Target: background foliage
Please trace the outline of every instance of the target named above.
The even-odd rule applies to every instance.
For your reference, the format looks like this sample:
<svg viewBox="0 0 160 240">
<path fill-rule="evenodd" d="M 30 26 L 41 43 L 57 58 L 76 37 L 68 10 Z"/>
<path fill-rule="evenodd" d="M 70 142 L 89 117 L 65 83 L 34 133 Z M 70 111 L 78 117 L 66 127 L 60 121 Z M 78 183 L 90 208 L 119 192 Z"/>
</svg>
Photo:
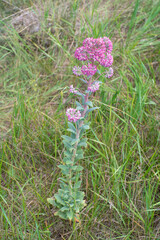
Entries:
<svg viewBox="0 0 160 240">
<path fill-rule="evenodd" d="M 31 1 L 27 0 L 1 0 L 0 39 L 0 69 L 1 73 L 0 94 L 0 129 L 2 138 L 1 145 L 0 178 L 0 239 L 5 240 L 30 240 L 89 239 L 94 240 L 101 239 L 121 239 L 125 240 L 160 239 L 160 175 L 159 142 L 160 138 L 159 125 L 160 114 L 159 103 L 159 92 L 160 88 L 158 63 L 159 57 L 159 26 L 160 6 L 158 0 L 139 0 L 135 1 L 121 0 L 108 1 L 62 0 Z M 72 74 L 72 67 L 77 64 L 73 53 L 86 37 L 94 38 L 108 36 L 113 42 L 114 67 L 115 75 L 108 80 L 101 78 L 104 84 L 94 98 L 94 105 L 101 108 L 90 116 L 91 128 L 87 133 L 88 146 L 85 152 L 85 158 L 79 163 L 84 167 L 83 174 L 83 191 L 85 192 L 87 205 L 81 215 L 81 224 L 77 224 L 74 231 L 69 223 L 54 216 L 55 209 L 46 202 L 47 197 L 53 196 L 59 185 L 60 170 L 57 166 L 62 163 L 63 146 L 61 136 L 66 134 L 65 108 L 74 103 L 68 93 L 68 87 L 71 83 L 80 86 L 84 85 Z M 21 15 L 22 10 L 34 12 L 40 21 L 40 30 L 34 33 L 24 32 L 25 24 L 15 29 L 10 25 L 17 15 Z"/>
</svg>

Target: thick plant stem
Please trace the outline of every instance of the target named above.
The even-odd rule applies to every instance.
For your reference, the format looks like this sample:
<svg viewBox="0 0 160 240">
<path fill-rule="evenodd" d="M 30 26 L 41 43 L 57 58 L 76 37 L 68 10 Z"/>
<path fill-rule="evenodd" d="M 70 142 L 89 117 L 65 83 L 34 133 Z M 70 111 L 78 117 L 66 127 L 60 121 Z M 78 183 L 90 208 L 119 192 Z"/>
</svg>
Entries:
<svg viewBox="0 0 160 240">
<path fill-rule="evenodd" d="M 87 110 L 87 105 L 85 104 L 88 100 L 89 96 L 89 93 L 86 93 L 85 97 L 84 110 L 82 113 L 82 117 L 83 119 L 85 115 Z M 77 141 L 75 144 L 73 153 L 71 161 L 73 162 L 72 165 L 73 167 L 75 157 L 76 155 L 78 143 Z M 81 120 L 78 128 L 76 132 L 76 139 L 79 139 L 80 132 L 80 128 L 81 128 L 84 122 L 84 120 Z M 72 180 L 71 182 L 72 176 L 72 170 L 70 170 L 69 184 L 71 189 L 71 193 L 72 191 Z M 90 87 L 91 86 L 92 78 L 90 77 L 88 82 L 88 86 L 86 87 Z"/>
</svg>

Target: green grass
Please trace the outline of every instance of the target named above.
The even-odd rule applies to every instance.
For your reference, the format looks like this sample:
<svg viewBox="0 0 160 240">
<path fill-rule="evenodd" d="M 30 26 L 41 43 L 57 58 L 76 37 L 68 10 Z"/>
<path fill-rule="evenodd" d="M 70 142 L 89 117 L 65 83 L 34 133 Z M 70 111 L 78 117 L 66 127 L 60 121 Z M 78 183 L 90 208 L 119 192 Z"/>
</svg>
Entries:
<svg viewBox="0 0 160 240">
<path fill-rule="evenodd" d="M 105 1 L 79 1 L 61 1 L 55 0 L 39 1 L 16 0 L 12 1 L 2 1 L 1 7 L 0 34 L 0 68 L 1 74 L 0 81 L 0 126 L 1 136 L 0 187 L 0 239 L 5 240 L 86 240 L 113 240 L 117 239 L 130 240 L 160 240 L 160 143 L 159 121 L 160 117 L 160 101 L 159 94 L 160 88 L 158 63 L 160 50 L 159 45 L 159 37 L 160 6 L 158 0 L 145 0 L 129 1 L 125 0 Z M 81 223 L 77 223 L 75 228 L 68 222 L 53 216 L 56 210 L 47 203 L 47 198 L 52 197 L 59 187 L 59 178 L 61 174 L 57 166 L 62 161 L 63 147 L 61 136 L 66 131 L 65 108 L 74 104 L 74 100 L 69 96 L 67 87 L 72 83 L 79 86 L 83 85 L 72 73 L 72 67 L 78 63 L 74 58 L 74 50 L 82 44 L 83 39 L 87 37 L 102 37 L 107 36 L 113 41 L 114 69 L 114 76 L 108 80 L 101 78 L 103 85 L 94 98 L 94 104 L 101 108 L 90 116 L 91 128 L 87 133 L 88 143 L 84 160 L 80 163 L 84 167 L 82 188 L 85 192 L 87 205 L 81 214 Z M 34 34 L 19 34 L 10 25 L 11 20 L 16 12 L 29 7 L 35 12 L 41 9 L 41 31 Z"/>
</svg>

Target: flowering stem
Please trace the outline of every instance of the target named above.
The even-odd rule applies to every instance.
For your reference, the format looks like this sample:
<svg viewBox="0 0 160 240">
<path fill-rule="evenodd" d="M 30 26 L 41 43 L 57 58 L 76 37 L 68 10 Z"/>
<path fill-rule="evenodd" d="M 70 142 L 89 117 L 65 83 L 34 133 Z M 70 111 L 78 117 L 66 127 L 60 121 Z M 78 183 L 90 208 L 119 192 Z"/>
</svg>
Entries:
<svg viewBox="0 0 160 240">
<path fill-rule="evenodd" d="M 87 110 L 87 105 L 85 104 L 88 100 L 89 96 L 89 93 L 86 93 L 85 98 L 85 102 L 83 106 L 84 106 L 84 109 L 81 116 L 82 116 L 83 119 L 85 115 Z M 76 128 L 76 139 L 79 139 L 80 132 L 80 128 L 82 127 L 84 120 L 81 120 L 78 128 Z M 74 149 L 71 161 L 73 162 L 72 165 L 73 166 L 74 164 L 74 160 L 76 155 L 78 143 L 77 141 L 74 146 Z M 70 175 L 69 179 L 70 177 L 69 184 L 71 188 L 71 192 L 72 190 L 72 180 L 71 182 L 72 176 L 72 171 L 70 168 L 70 174 L 68 175 Z M 92 78 L 93 77 L 90 77 L 88 82 L 88 86 L 86 87 L 90 87 L 91 86 Z"/>
<path fill-rule="evenodd" d="M 101 82 L 97 81 L 101 74 L 93 82 L 92 77 L 96 74 L 98 69 L 98 65 L 109 68 L 105 76 L 105 77 L 110 78 L 113 74 L 113 69 L 109 66 L 111 66 L 113 62 L 113 58 L 111 54 L 112 50 L 112 43 L 108 37 L 93 39 L 95 38 L 88 38 L 83 41 L 83 45 L 75 50 L 75 57 L 80 61 L 86 61 L 86 65 L 78 66 L 73 67 L 73 73 L 78 76 L 83 75 L 84 79 L 80 79 L 87 84 L 87 90 L 84 94 L 80 92 L 75 88 L 71 84 L 69 92 L 82 96 L 82 103 L 76 101 L 77 108 L 68 108 L 66 112 L 66 116 L 68 117 L 68 121 L 76 124 L 68 123 L 68 131 L 71 132 L 70 136 L 63 135 L 63 141 L 65 148 L 63 163 L 65 164 L 57 166 L 61 169 L 64 176 L 61 180 L 60 186 L 61 188 L 57 191 L 59 192 L 54 195 L 54 199 L 48 199 L 48 202 L 60 209 L 54 214 L 59 216 L 64 219 L 68 219 L 73 221 L 73 229 L 75 229 L 75 224 L 77 220 L 79 212 L 84 208 L 85 204 L 84 196 L 84 192 L 80 190 L 81 183 L 80 178 L 83 167 L 77 164 L 78 160 L 83 159 L 83 147 L 86 147 L 86 138 L 81 139 L 85 131 L 85 130 L 89 129 L 89 125 L 84 123 L 88 113 L 97 108 L 92 106 L 92 102 L 88 100 L 90 95 L 98 90 Z"/>
</svg>

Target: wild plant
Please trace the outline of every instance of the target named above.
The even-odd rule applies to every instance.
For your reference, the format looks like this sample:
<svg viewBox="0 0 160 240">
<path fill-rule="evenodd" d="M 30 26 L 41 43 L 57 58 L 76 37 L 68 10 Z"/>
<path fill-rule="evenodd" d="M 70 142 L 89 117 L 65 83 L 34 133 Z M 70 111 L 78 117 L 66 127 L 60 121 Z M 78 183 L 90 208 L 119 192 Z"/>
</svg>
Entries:
<svg viewBox="0 0 160 240">
<path fill-rule="evenodd" d="M 106 37 L 94 39 L 92 38 L 88 38 L 84 40 L 82 46 L 76 49 L 75 54 L 75 58 L 82 62 L 86 61 L 86 65 L 78 66 L 73 67 L 73 73 L 81 78 L 78 78 L 83 81 L 86 89 L 85 91 L 81 91 L 71 85 L 69 91 L 80 99 L 81 101 L 76 100 L 76 108 L 68 108 L 66 112 L 66 116 L 68 117 L 68 131 L 70 132 L 69 136 L 65 135 L 62 136 L 65 149 L 64 153 L 63 164 L 58 166 L 61 170 L 63 175 L 60 179 L 60 188 L 56 194 L 54 195 L 54 199 L 50 198 L 47 199 L 49 203 L 53 204 L 55 206 L 59 209 L 55 214 L 64 219 L 69 219 L 70 221 L 74 221 L 79 218 L 79 214 L 86 204 L 84 198 L 84 192 L 80 190 L 81 185 L 82 181 L 82 173 L 83 167 L 79 165 L 79 161 L 84 158 L 84 149 L 87 145 L 87 138 L 84 136 L 87 129 L 89 129 L 89 122 L 87 119 L 88 114 L 99 107 L 94 107 L 91 99 L 93 95 L 99 89 L 101 82 L 97 80 L 103 74 L 109 79 L 113 74 L 113 70 L 111 66 L 113 62 L 113 58 L 111 54 L 112 50 L 112 43 L 110 39 Z M 98 66 L 102 66 L 108 69 L 102 73 L 98 70 Z"/>
</svg>

